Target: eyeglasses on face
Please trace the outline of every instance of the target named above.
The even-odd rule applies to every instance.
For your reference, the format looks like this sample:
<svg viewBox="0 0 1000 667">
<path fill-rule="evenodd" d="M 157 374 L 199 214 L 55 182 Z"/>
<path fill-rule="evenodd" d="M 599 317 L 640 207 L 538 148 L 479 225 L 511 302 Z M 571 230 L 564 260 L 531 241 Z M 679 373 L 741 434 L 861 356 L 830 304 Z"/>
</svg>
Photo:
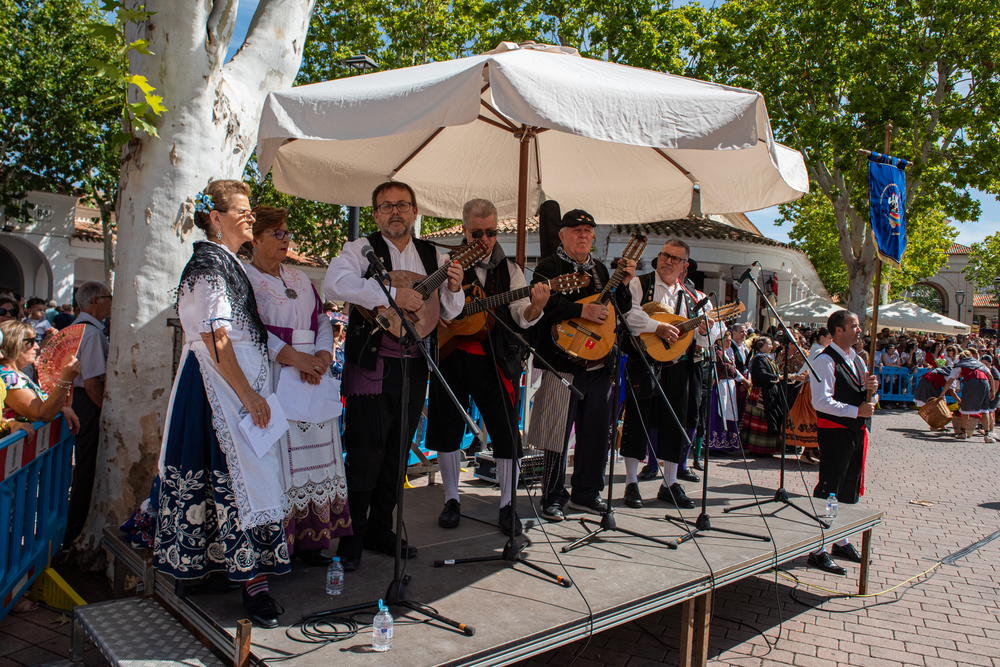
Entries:
<svg viewBox="0 0 1000 667">
<path fill-rule="evenodd" d="M 26 350 L 30 349 L 35 346 L 37 342 L 36 338 L 32 337 L 33 338 L 25 338 L 23 341 L 25 349 Z"/>
<path fill-rule="evenodd" d="M 470 234 L 473 239 L 481 239 L 485 236 L 489 238 L 493 238 L 497 236 L 498 232 L 497 228 L 484 229 L 486 230 L 481 229 L 472 231 Z"/>
<path fill-rule="evenodd" d="M 275 229 L 276 230 L 271 230 L 271 234 L 279 241 L 287 239 L 290 240 L 293 238 L 294 234 L 293 232 L 287 230 Z"/>
<path fill-rule="evenodd" d="M 664 252 L 659 252 L 658 255 L 660 258 L 672 264 L 677 264 L 686 263 L 688 260 L 685 258 L 677 256 Z"/>
<path fill-rule="evenodd" d="M 383 214 L 390 214 L 395 207 L 400 213 L 405 213 L 410 211 L 412 206 L 411 202 L 404 201 L 395 203 L 383 202 L 375 207 Z"/>
</svg>

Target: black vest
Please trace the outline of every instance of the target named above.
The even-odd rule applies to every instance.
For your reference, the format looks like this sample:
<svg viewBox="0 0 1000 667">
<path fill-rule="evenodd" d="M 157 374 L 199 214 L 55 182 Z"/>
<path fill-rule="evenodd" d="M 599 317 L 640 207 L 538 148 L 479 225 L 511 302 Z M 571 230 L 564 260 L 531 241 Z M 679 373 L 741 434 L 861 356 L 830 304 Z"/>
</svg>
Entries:
<svg viewBox="0 0 1000 667">
<path fill-rule="evenodd" d="M 345 361 L 353 363 L 369 370 L 375 369 L 383 331 L 376 323 L 367 320 L 357 308 L 350 308 L 344 347 Z M 410 241 L 415 246 L 426 274 L 429 275 L 438 269 L 438 261 L 437 252 L 433 246 L 426 242 L 412 237 Z M 391 257 L 387 243 L 379 231 L 367 237 L 367 240 L 387 270 L 392 272 Z M 432 351 L 437 349 L 436 329 L 429 337 Z M 363 277 L 368 280 L 376 273 L 370 265 Z"/>
<path fill-rule="evenodd" d="M 828 346 L 821 354 L 829 356 L 834 362 L 834 375 L 835 379 L 833 397 L 836 401 L 854 406 L 859 406 L 867 400 L 867 394 L 860 368 L 856 364 L 853 368 L 839 352 Z M 823 418 L 851 429 L 860 430 L 862 426 L 868 426 L 870 421 L 863 418 L 851 418 L 825 413 L 820 413 Z"/>
<path fill-rule="evenodd" d="M 494 324 L 489 339 L 481 342 L 482 348 L 487 355 L 493 357 L 508 379 L 513 381 L 519 378 L 529 352 L 501 326 Z M 487 271 L 485 285 L 481 285 L 487 297 L 495 296 L 510 291 L 510 260 L 505 258 L 497 266 Z M 502 306 L 489 311 L 515 332 L 522 333 L 523 329 L 516 323 L 507 306 Z M 466 270 L 463 284 L 480 284 L 474 266 Z"/>
<path fill-rule="evenodd" d="M 641 298 L 638 306 L 633 303 L 633 307 L 640 307 L 652 301 L 655 293 L 655 280 L 656 274 L 655 271 L 636 277 L 639 282 L 641 293 Z M 625 352 L 629 357 L 638 367 L 643 367 L 640 361 L 634 355 L 640 354 L 630 340 L 626 340 L 622 346 Z M 682 289 L 681 293 L 685 304 L 685 313 L 692 313 L 696 304 L 687 291 Z M 677 304 L 675 299 L 675 303 L 669 304 L 672 309 L 677 310 Z M 650 358 L 650 362 L 656 367 L 657 363 Z M 691 317 L 688 314 L 686 318 Z"/>
</svg>

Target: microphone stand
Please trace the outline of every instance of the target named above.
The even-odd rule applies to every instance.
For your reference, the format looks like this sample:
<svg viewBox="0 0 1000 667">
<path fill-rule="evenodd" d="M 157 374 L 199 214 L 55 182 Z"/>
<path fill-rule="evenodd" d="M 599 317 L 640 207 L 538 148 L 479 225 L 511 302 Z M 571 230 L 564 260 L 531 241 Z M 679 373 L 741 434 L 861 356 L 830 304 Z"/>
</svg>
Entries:
<svg viewBox="0 0 1000 667">
<path fill-rule="evenodd" d="M 520 476 L 511 474 L 511 521 L 506 543 L 500 556 L 472 557 L 468 558 L 436 560 L 433 566 L 437 568 L 454 565 L 499 561 L 510 566 L 521 564 L 552 579 L 567 589 L 573 585 L 572 581 L 545 569 L 527 560 L 522 550 L 532 544 L 527 537 L 520 545 L 515 538 L 517 515 L 517 480 Z M 484 309 L 484 313 L 509 334 L 540 361 L 541 365 L 559 377 L 554 368 L 545 360 L 536 351 L 521 335 L 495 315 L 491 310 Z M 579 399 L 583 399 L 583 393 L 564 379 L 560 378 L 563 384 Z M 514 407 L 520 403 L 520 388 L 519 383 L 512 383 L 514 390 Z M 482 301 L 473 297 L 473 303 Z M 515 459 L 518 468 L 519 460 Z"/>
<path fill-rule="evenodd" d="M 785 488 L 785 448 L 787 424 L 787 397 L 784 390 L 787 386 L 788 374 L 789 347 L 786 346 L 782 381 L 781 394 L 786 410 L 782 425 L 779 442 L 780 469 L 779 486 L 772 498 L 748 503 L 723 509 L 725 513 L 756 506 L 760 507 L 772 503 L 781 503 L 786 507 L 791 507 L 806 516 L 814 520 L 825 529 L 830 528 L 832 524 L 820 518 L 816 515 L 794 504 L 790 498 Z M 777 321 L 787 340 L 799 350 L 803 357 L 804 362 L 813 376 L 818 380 L 818 376 L 807 355 L 798 344 L 786 325 L 768 299 L 765 296 L 762 300 L 771 314 Z M 764 296 L 762 290 L 752 278 L 750 282 L 760 296 Z M 749 268 L 743 275 L 749 277 Z M 778 511 L 785 508 L 781 507 Z"/>
<path fill-rule="evenodd" d="M 702 533 L 711 531 L 757 539 L 767 542 L 771 541 L 770 536 L 756 535 L 744 532 L 713 527 L 707 512 L 708 479 L 709 467 L 709 445 L 707 438 L 710 417 L 706 412 L 705 427 L 706 440 L 703 444 L 703 463 L 701 512 L 695 521 L 669 515 L 664 516 L 667 521 L 688 526 L 694 528 L 670 544 L 671 548 L 676 548 L 685 542 L 696 538 Z M 712 338 L 712 325 L 708 327 L 709 348 L 712 353 L 710 378 L 717 391 L 721 391 L 715 359 L 715 350 Z M 722 403 L 720 399 L 716 404 L 717 415 L 725 425 L 725 417 L 722 407 Z M 715 307 L 718 307 L 717 301 L 718 295 L 712 291 L 709 296 L 715 296 Z M 731 396 L 731 401 L 736 399 Z M 708 325 L 708 317 L 705 322 Z"/>
<path fill-rule="evenodd" d="M 609 457 L 609 480 L 607 492 L 606 510 L 599 521 L 582 517 L 578 520 L 586 528 L 588 523 L 597 524 L 596 528 L 571 544 L 562 547 L 561 552 L 566 553 L 581 546 L 591 546 L 595 538 L 608 531 L 614 531 L 653 542 L 675 549 L 677 548 L 677 543 L 646 535 L 617 526 L 612 505 L 615 455 L 611 450 Z M 692 444 L 683 426 L 666 396 L 645 354 L 641 352 L 640 342 L 632 330 L 624 314 L 615 307 L 615 314 L 620 327 L 633 342 L 633 346 L 638 352 L 638 356 L 642 361 L 668 412 L 671 416 L 687 445 Z M 620 373 L 614 373 L 613 395 L 617 401 Z M 616 425 L 618 420 L 617 408 L 611 413 Z M 619 365 L 623 355 L 619 352 Z"/>
<path fill-rule="evenodd" d="M 399 472 L 397 480 L 396 541 L 394 560 L 394 576 L 383 598 L 388 606 L 404 607 L 458 630 L 471 637 L 476 633 L 475 628 L 440 615 L 425 605 L 405 598 L 405 586 L 409 583 L 410 575 L 403 576 L 401 550 L 402 546 L 404 481 L 409 450 L 409 411 L 408 400 L 410 393 L 409 365 L 411 341 L 415 341 L 418 349 L 475 436 L 479 437 L 481 433 L 473 420 L 463 409 L 428 352 L 409 318 L 393 299 L 384 279 L 389 275 L 373 253 L 369 260 L 379 272 L 377 282 L 388 300 L 390 307 L 396 312 L 405 331 L 399 341 L 401 348 L 401 398 Z M 316 613 L 309 616 L 302 622 L 364 610 L 378 608 L 378 600 Z"/>
</svg>

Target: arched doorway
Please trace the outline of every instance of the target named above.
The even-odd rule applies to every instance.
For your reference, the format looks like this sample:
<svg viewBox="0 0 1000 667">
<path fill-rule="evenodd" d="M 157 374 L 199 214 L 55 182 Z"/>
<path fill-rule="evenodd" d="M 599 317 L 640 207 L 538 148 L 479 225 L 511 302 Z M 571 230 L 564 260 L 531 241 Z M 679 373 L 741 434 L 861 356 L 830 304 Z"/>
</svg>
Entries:
<svg viewBox="0 0 1000 667">
<path fill-rule="evenodd" d="M 948 293 L 940 286 L 934 283 L 928 282 L 923 282 L 915 285 L 908 291 L 910 295 L 909 300 L 922 307 L 933 312 L 948 316 L 949 310 L 949 306 Z"/>
<path fill-rule="evenodd" d="M 20 295 L 24 295 L 24 281 L 23 270 L 15 255 L 6 248 L 0 245 L 0 287 L 9 289 Z"/>
</svg>

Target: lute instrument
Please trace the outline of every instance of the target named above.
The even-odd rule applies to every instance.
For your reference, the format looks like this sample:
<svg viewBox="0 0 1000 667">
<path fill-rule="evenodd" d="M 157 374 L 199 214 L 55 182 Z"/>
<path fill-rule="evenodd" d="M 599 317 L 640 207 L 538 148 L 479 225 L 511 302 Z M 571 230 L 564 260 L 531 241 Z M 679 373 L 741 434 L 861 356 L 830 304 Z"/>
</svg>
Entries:
<svg viewBox="0 0 1000 667">
<path fill-rule="evenodd" d="M 563 352 L 576 362 L 587 367 L 592 367 L 601 364 L 611 351 L 615 343 L 616 315 L 611 298 L 614 291 L 620 284 L 625 274 L 625 261 L 620 261 L 616 270 L 600 293 L 575 301 L 581 304 L 597 303 L 608 308 L 608 315 L 604 322 L 595 322 L 581 317 L 558 322 L 552 326 L 552 337 L 557 349 Z M 648 240 L 643 236 L 635 236 L 628 243 L 622 255 L 623 260 L 639 260 Z"/>
<path fill-rule="evenodd" d="M 645 353 L 653 360 L 665 365 L 672 365 L 687 351 L 694 336 L 694 332 L 703 321 L 711 323 L 733 319 L 745 311 L 745 306 L 739 302 L 728 304 L 689 319 L 670 313 L 660 302 L 651 302 L 643 305 L 643 310 L 653 319 L 659 322 L 671 324 L 681 330 L 677 341 L 670 343 L 653 332 L 639 333 L 639 343 Z"/>
<path fill-rule="evenodd" d="M 450 260 L 428 276 L 405 270 L 393 270 L 388 273 L 387 287 L 410 288 L 421 294 L 423 302 L 417 311 L 405 311 L 407 317 L 413 324 L 421 339 L 425 338 L 437 328 L 440 311 L 438 289 L 447 279 L 447 274 L 450 261 L 458 262 L 463 271 L 487 255 L 487 248 L 481 239 L 452 251 Z M 365 318 L 373 322 L 395 339 L 401 338 L 405 332 L 401 321 L 395 310 L 387 306 L 379 306 L 375 311 L 354 305 Z"/>
<path fill-rule="evenodd" d="M 533 285 L 487 297 L 481 285 L 472 284 L 465 287 L 466 304 L 460 314 L 447 326 L 439 325 L 438 330 L 439 357 L 443 359 L 462 342 L 473 342 L 485 339 L 491 332 L 494 327 L 493 319 L 488 317 L 484 311 L 499 307 L 529 296 Z M 580 273 L 568 273 L 546 281 L 553 293 L 574 291 L 590 285 L 590 275 Z"/>
</svg>

